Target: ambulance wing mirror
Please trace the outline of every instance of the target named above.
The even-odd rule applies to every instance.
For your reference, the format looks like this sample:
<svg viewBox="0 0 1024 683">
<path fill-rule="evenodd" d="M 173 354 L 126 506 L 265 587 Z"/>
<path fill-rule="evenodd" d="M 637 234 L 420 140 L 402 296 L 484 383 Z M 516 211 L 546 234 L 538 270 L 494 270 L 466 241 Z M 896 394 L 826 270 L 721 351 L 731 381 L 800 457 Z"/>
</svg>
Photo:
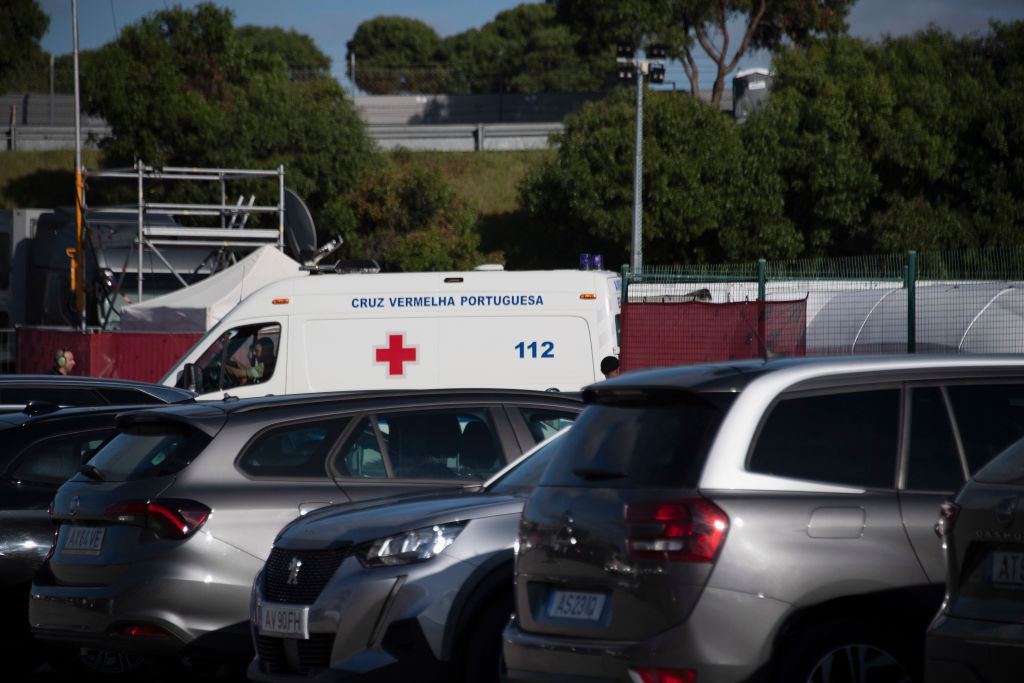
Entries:
<svg viewBox="0 0 1024 683">
<path fill-rule="evenodd" d="M 201 372 L 197 365 L 193 363 L 186 363 L 183 368 L 182 372 L 176 384 L 180 388 L 199 393 L 202 393 L 202 385 Z"/>
</svg>

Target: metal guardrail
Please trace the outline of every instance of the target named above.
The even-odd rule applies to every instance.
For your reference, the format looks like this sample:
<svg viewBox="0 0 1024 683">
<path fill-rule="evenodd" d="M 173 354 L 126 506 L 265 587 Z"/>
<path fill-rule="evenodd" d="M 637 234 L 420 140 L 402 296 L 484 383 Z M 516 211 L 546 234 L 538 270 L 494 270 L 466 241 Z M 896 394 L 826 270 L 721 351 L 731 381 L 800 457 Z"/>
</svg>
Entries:
<svg viewBox="0 0 1024 683">
<path fill-rule="evenodd" d="M 563 131 L 564 125 L 560 122 L 543 123 L 451 124 L 373 125 L 367 127 L 368 134 L 385 150 L 402 148 L 418 151 L 505 151 L 550 148 L 550 135 Z"/>
</svg>

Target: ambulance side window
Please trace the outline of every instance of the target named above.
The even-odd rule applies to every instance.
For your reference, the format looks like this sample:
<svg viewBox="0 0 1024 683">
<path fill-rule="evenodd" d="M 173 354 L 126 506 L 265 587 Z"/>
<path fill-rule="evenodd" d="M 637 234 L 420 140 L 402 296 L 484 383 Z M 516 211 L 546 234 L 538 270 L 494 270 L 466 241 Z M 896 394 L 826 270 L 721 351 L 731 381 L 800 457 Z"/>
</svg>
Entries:
<svg viewBox="0 0 1024 683">
<path fill-rule="evenodd" d="M 197 387 L 199 393 L 264 382 L 273 377 L 279 350 L 281 331 L 281 324 L 268 322 L 234 328 L 224 333 L 205 350 L 196 363 L 200 373 L 202 387 Z"/>
</svg>

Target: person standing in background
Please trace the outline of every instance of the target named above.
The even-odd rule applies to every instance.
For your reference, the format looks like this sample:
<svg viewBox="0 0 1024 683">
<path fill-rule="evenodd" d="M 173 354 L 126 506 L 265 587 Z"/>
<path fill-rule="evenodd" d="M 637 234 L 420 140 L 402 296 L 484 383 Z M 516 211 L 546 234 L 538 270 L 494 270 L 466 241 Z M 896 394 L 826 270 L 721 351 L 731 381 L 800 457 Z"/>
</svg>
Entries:
<svg viewBox="0 0 1024 683">
<path fill-rule="evenodd" d="M 62 347 L 54 352 L 54 365 L 44 374 L 53 375 L 70 375 L 76 363 L 73 352 L 66 347 Z"/>
</svg>

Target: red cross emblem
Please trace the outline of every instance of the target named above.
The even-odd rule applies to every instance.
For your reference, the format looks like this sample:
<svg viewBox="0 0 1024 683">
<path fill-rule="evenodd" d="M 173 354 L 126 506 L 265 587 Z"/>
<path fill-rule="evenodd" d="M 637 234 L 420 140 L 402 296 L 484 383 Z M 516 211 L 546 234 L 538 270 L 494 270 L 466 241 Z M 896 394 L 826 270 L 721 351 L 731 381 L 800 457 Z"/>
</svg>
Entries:
<svg viewBox="0 0 1024 683">
<path fill-rule="evenodd" d="M 388 347 L 375 347 L 375 363 L 388 363 L 388 376 L 404 375 L 404 362 L 417 362 L 417 347 L 404 347 L 403 334 L 398 334 L 388 334 Z"/>
</svg>

